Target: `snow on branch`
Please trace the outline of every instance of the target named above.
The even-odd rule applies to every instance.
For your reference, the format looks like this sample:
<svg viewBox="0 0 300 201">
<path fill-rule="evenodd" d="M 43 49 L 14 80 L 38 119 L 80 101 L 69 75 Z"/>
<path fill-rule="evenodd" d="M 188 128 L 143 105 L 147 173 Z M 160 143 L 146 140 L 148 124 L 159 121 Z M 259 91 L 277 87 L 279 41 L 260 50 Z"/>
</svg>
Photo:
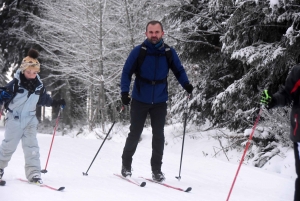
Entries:
<svg viewBox="0 0 300 201">
<path fill-rule="evenodd" d="M 237 59 L 249 65 L 258 66 L 265 66 L 274 61 L 277 57 L 282 56 L 283 56 L 285 52 L 285 48 L 281 47 L 278 43 L 268 44 L 264 43 L 256 46 L 255 45 L 242 48 L 233 52 L 231 56 L 231 59 Z"/>
</svg>

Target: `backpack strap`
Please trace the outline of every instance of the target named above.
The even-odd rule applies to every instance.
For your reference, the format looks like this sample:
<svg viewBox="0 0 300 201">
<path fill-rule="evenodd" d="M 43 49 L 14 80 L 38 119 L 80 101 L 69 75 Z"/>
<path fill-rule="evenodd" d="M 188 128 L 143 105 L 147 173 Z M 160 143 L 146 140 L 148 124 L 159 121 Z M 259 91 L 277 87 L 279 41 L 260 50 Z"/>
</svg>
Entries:
<svg viewBox="0 0 300 201">
<path fill-rule="evenodd" d="M 147 83 L 151 85 L 154 85 L 167 83 L 167 77 L 163 79 L 159 80 L 149 80 L 140 76 L 137 77 L 142 81 Z"/>
<path fill-rule="evenodd" d="M 137 88 L 139 92 L 140 90 L 140 86 L 139 88 L 140 83 L 138 82 L 142 81 L 153 85 L 158 84 L 162 84 L 167 83 L 167 77 L 161 80 L 154 80 L 156 81 L 146 79 L 141 77 L 140 74 L 140 70 L 142 65 L 144 61 L 146 56 L 152 54 L 147 54 L 147 48 L 144 42 L 141 45 L 140 51 L 138 56 L 131 69 L 129 77 L 130 76 L 131 78 L 132 74 L 135 74 L 138 79 L 136 80 L 137 82 Z M 172 52 L 170 46 L 166 44 L 164 44 L 165 50 L 165 54 L 155 54 L 153 55 L 162 56 L 166 56 L 167 61 L 168 65 L 168 68 L 171 69 L 175 76 L 178 77 L 179 75 L 179 73 L 173 61 Z"/>
<path fill-rule="evenodd" d="M 147 54 L 147 48 L 145 44 L 143 43 L 142 43 L 138 58 L 137 59 L 137 67 L 139 67 L 135 70 L 138 71 L 135 73 L 139 73 L 140 71 L 140 69 L 144 61 Z"/>
<path fill-rule="evenodd" d="M 176 67 L 173 61 L 172 52 L 170 46 L 166 44 L 164 44 L 165 48 L 165 52 L 167 61 L 169 67 L 172 71 L 177 78 L 179 76 L 179 72 Z"/>
<path fill-rule="evenodd" d="M 130 76 L 131 78 L 132 74 L 136 74 L 136 75 L 140 73 L 140 68 L 142 65 L 144 61 L 147 54 L 147 48 L 145 44 L 143 43 L 142 42 L 139 54 L 135 62 L 134 63 L 132 68 L 131 68 L 129 76 Z"/>
</svg>

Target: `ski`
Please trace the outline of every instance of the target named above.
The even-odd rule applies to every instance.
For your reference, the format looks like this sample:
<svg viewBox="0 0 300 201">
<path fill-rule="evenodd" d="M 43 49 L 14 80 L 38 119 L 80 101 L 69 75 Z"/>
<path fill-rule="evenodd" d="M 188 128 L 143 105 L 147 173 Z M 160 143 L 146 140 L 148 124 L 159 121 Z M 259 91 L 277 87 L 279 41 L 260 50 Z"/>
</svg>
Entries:
<svg viewBox="0 0 300 201">
<path fill-rule="evenodd" d="M 129 182 L 138 186 L 143 187 L 146 185 L 146 182 L 144 182 L 140 183 L 130 178 L 123 177 L 123 176 L 119 174 L 115 174 L 114 172 L 114 175 L 120 178 Z"/>
<path fill-rule="evenodd" d="M 166 187 L 181 191 L 185 192 L 189 192 L 193 189 L 190 187 L 186 188 L 188 189 L 184 189 L 177 187 L 176 187 L 163 183 L 157 182 L 153 180 L 148 178 L 140 177 L 141 178 L 142 178 L 148 181 L 162 185 Z"/>
<path fill-rule="evenodd" d="M 30 184 L 34 184 L 40 187 L 45 187 L 52 190 L 58 191 L 62 191 L 66 188 L 64 187 L 55 188 L 45 184 L 38 184 L 32 183 L 27 180 L 26 180 L 19 178 L 17 179 L 20 181 L 25 182 Z"/>
<path fill-rule="evenodd" d="M 0 179 L 0 186 L 5 186 L 6 182 L 6 181 Z"/>
</svg>

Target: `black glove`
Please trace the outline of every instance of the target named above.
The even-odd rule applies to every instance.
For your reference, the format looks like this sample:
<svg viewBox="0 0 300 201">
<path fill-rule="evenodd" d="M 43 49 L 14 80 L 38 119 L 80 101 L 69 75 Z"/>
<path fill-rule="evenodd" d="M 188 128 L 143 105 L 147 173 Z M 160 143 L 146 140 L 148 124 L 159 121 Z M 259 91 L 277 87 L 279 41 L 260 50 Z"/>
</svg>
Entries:
<svg viewBox="0 0 300 201">
<path fill-rule="evenodd" d="M 63 109 L 66 105 L 66 103 L 64 99 L 59 99 L 61 100 L 53 100 L 52 104 L 50 105 L 53 107 L 61 106 Z"/>
<path fill-rule="evenodd" d="M 187 93 L 191 94 L 194 88 L 191 84 L 188 83 L 184 85 L 184 89 L 188 92 Z"/>
<path fill-rule="evenodd" d="M 273 108 L 276 104 L 275 99 L 271 96 L 273 95 L 269 95 L 268 90 L 264 90 L 261 96 L 261 98 L 260 103 L 266 107 L 268 109 L 269 109 Z"/>
<path fill-rule="evenodd" d="M 131 100 L 131 99 L 128 92 L 125 92 L 121 93 L 121 98 L 123 105 L 127 105 L 126 106 L 130 104 Z"/>
</svg>

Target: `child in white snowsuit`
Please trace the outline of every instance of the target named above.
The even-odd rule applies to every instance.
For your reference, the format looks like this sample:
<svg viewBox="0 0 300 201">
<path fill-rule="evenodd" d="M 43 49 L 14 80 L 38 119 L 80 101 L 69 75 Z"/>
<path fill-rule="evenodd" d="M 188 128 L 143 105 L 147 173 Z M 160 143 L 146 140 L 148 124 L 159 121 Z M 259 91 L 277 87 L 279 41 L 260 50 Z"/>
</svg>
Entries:
<svg viewBox="0 0 300 201">
<path fill-rule="evenodd" d="M 7 111 L 4 138 L 0 147 L 0 180 L 3 178 L 4 170 L 7 166 L 21 139 L 22 142 L 22 146 L 25 158 L 25 172 L 26 176 L 29 181 L 41 184 L 42 183 L 40 170 L 41 172 L 40 158 L 38 142 L 36 137 L 37 131 L 38 120 L 36 116 L 36 106 L 54 106 L 65 105 L 64 99 L 58 100 L 54 100 L 48 95 L 38 74 L 40 71 L 40 65 L 37 59 L 39 54 L 36 50 L 32 49 L 28 51 L 28 56 L 24 58 L 20 67 L 15 74 L 13 80 L 6 85 L 5 89 L 0 95 L 0 105 L 4 104 Z"/>
</svg>

